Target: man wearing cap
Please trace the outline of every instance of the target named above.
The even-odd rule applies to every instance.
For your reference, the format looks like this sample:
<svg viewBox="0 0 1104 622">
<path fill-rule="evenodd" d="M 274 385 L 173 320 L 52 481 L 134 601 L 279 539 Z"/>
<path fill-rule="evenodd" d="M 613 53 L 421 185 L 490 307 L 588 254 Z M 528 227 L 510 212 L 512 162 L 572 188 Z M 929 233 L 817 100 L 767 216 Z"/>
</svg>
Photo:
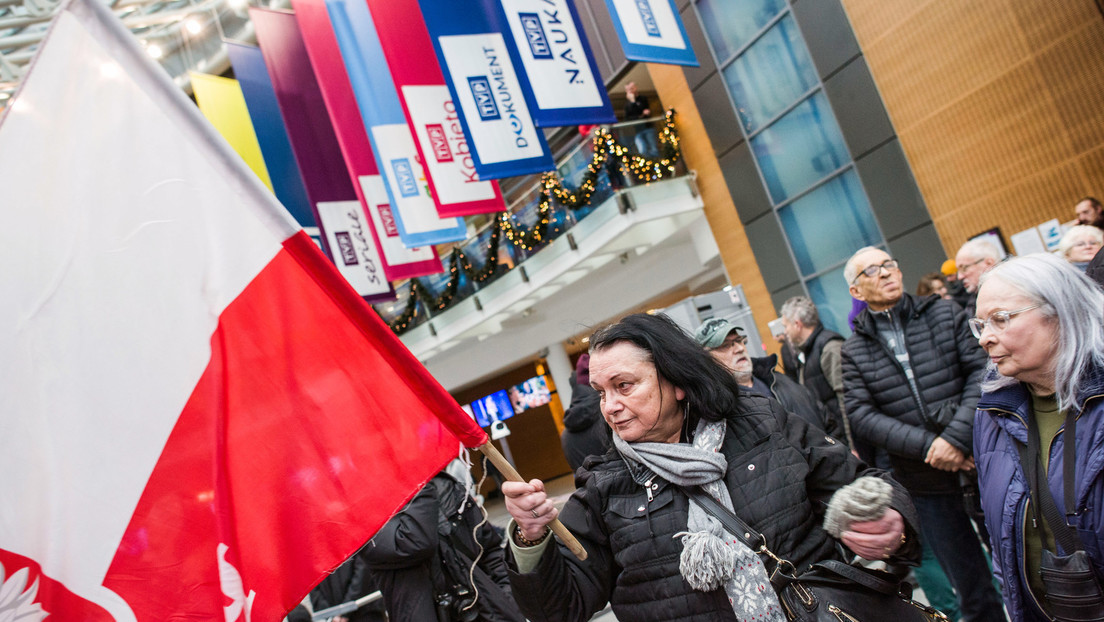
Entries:
<svg viewBox="0 0 1104 622">
<path fill-rule="evenodd" d="M 844 273 L 852 297 L 866 302 L 868 307 L 855 318 L 853 334 L 843 343 L 842 356 L 846 409 L 854 436 L 887 453 L 895 478 L 908 490 L 921 517 L 921 533 L 958 594 L 960 610 L 966 622 L 1005 621 L 1001 600 L 993 585 L 982 544 L 967 513 L 963 491 L 964 475 L 974 471 L 972 452 L 973 419 L 988 358 L 971 334 L 964 313 L 955 303 L 936 297 L 918 298 L 904 292 L 898 262 L 880 248 L 866 247 L 856 252 L 845 264 Z"/>
<path fill-rule="evenodd" d="M 774 370 L 778 360 L 776 355 L 752 359 L 746 349 L 747 337 L 742 333 L 743 329 L 722 318 L 712 318 L 703 323 L 693 336 L 716 360 L 732 372 L 738 384 L 749 392 L 775 398 L 789 412 L 798 416 L 817 428 L 843 440 L 842 423 L 832 419 L 827 409 L 818 401 L 813 393 L 784 374 Z"/>
</svg>

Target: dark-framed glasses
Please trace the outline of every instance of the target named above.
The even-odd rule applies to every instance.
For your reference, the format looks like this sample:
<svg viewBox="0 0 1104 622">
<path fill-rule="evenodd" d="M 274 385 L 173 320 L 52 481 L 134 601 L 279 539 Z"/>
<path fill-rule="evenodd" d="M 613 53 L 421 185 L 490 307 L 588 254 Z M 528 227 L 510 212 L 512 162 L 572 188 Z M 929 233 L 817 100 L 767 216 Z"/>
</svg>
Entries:
<svg viewBox="0 0 1104 622">
<path fill-rule="evenodd" d="M 748 341 L 748 337 L 743 335 L 737 335 L 724 339 L 726 340 L 716 347 L 710 349 L 716 351 L 729 350 L 737 344 L 742 345 L 746 345 Z"/>
<path fill-rule="evenodd" d="M 991 314 L 988 319 L 971 318 L 967 321 L 973 335 L 980 340 L 983 332 L 987 326 L 992 326 L 995 332 L 1003 332 L 1008 326 L 1012 317 L 1033 309 L 1039 308 L 1042 304 L 1037 304 L 1015 310 L 1009 311 L 998 311 Z"/>
<path fill-rule="evenodd" d="M 853 279 L 852 284 L 857 281 L 860 276 L 866 276 L 870 278 L 873 278 L 880 274 L 880 273 L 883 268 L 888 271 L 891 271 L 898 268 L 899 262 L 894 259 L 889 259 L 879 264 L 869 266 L 864 269 Z"/>
</svg>

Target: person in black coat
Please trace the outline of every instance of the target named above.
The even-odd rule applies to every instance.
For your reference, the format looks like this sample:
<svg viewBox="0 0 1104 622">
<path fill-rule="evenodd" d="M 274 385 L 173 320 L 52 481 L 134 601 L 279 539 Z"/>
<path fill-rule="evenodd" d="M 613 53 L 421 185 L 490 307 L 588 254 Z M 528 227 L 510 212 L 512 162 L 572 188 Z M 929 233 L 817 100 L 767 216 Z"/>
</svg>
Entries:
<svg viewBox="0 0 1104 622">
<path fill-rule="evenodd" d="M 443 472 L 435 476 L 415 497 L 378 532 L 362 551 L 369 570 L 378 582 L 390 619 L 394 622 L 524 622 L 523 618 L 510 592 L 500 537 L 461 483 Z"/>
<path fill-rule="evenodd" d="M 897 262 L 881 249 L 869 247 L 857 251 L 844 266 L 852 297 L 865 301 L 869 307 L 856 317 L 853 334 L 845 341 L 842 351 L 846 409 L 856 438 L 888 453 L 896 479 L 909 490 L 920 517 L 923 535 L 959 596 L 961 611 L 966 622 L 1005 620 L 1000 598 L 995 589 L 980 541 L 964 506 L 963 483 L 969 484 L 974 466 L 972 447 L 974 416 L 987 357 L 971 334 L 965 313 L 953 302 L 934 297 L 918 299 L 903 291 L 902 275 Z"/>
<path fill-rule="evenodd" d="M 778 400 L 786 411 L 798 416 L 808 423 L 840 440 L 846 440 L 841 419 L 834 417 L 809 389 L 801 385 L 783 373 L 776 371 L 777 355 L 752 358 L 746 350 L 747 336 L 741 333 L 743 329 L 722 318 L 712 318 L 703 323 L 693 337 L 716 360 L 732 372 L 737 383 L 746 391 Z"/>
<path fill-rule="evenodd" d="M 591 339 L 590 381 L 602 397 L 603 416 L 614 430 L 614 449 L 577 471 L 577 488 L 560 515 L 539 480 L 505 483 L 503 491 L 512 521 L 508 528 L 512 588 L 529 621 L 586 621 L 609 602 L 619 620 L 646 621 L 785 620 L 767 577 L 775 562 L 762 559 L 730 536 L 719 548 L 734 551 L 732 564 L 707 552 L 713 539 L 725 536 L 701 523 L 701 507 L 684 492 L 684 486 L 698 485 L 764 535 L 772 551 L 795 564 L 800 573 L 819 560 L 844 560 L 841 544 L 865 558 L 907 562 L 919 556 L 915 516 L 906 492 L 886 474 L 863 465 L 839 442 L 785 412 L 775 400 L 742 393 L 733 376 L 665 315 L 635 314 L 599 331 Z M 869 520 L 853 521 L 837 540 L 822 527 L 826 509 L 841 489 L 861 478 L 885 488 L 884 504 Z M 558 516 L 584 547 L 589 557 L 581 562 L 565 546 L 552 543 L 547 524 Z"/>
<path fill-rule="evenodd" d="M 563 421 L 565 429 L 560 438 L 565 457 L 573 470 L 579 469 L 589 455 L 603 455 L 611 446 L 611 431 L 601 416 L 599 395 L 589 384 L 589 354 L 584 353 L 578 359 L 575 373 L 569 380 L 573 390 L 571 403 L 564 414 Z"/>
</svg>

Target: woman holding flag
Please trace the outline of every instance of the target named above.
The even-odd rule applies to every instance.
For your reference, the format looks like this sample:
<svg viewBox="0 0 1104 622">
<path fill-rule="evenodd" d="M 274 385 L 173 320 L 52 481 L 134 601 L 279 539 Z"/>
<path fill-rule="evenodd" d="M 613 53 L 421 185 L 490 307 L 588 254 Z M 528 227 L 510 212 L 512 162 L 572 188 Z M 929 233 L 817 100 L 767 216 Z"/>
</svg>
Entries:
<svg viewBox="0 0 1104 622">
<path fill-rule="evenodd" d="M 560 514 L 538 480 L 504 483 L 503 490 L 510 515 L 511 582 L 517 601 L 529 620 L 587 620 L 610 601 L 619 620 L 730 619 L 786 620 L 763 563 L 750 547 L 726 534 L 715 517 L 723 513 L 703 500 L 701 490 L 762 534 L 773 553 L 792 562 L 799 573 L 820 560 L 845 560 L 840 543 L 867 560 L 911 561 L 919 556 L 915 512 L 906 492 L 884 473 L 871 469 L 852 456 L 846 446 L 786 414 L 774 400 L 741 393 L 733 377 L 667 317 L 637 314 L 598 331 L 591 339 L 590 381 L 601 396 L 602 415 L 613 430 L 614 451 L 588 460 L 577 476 L 578 488 Z M 558 515 L 588 551 L 584 562 L 551 541 L 547 526 Z M 877 491 L 870 506 L 855 512 L 854 482 L 861 477 L 860 484 Z"/>
</svg>

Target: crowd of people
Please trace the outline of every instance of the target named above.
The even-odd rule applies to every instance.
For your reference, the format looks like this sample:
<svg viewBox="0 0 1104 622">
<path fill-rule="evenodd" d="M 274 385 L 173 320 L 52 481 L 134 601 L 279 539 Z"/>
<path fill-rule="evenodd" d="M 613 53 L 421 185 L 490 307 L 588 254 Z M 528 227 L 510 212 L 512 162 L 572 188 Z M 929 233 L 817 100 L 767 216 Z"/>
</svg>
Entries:
<svg viewBox="0 0 1104 622">
<path fill-rule="evenodd" d="M 856 302 L 848 338 L 825 327 L 811 299 L 795 296 L 780 307 L 784 372 L 775 356 L 753 357 L 745 330 L 722 317 L 710 318 L 690 335 L 663 314 L 633 314 L 595 332 L 575 369 L 561 444 L 576 477 L 576 491 L 558 508 L 540 480 L 500 483 L 510 521 L 503 531 L 488 524 L 463 469 L 438 475 L 357 556 L 311 595 L 319 605 L 348 596 L 349 584 L 378 587 L 390 619 L 407 621 L 488 620 L 587 620 L 609 605 L 619 620 L 791 620 L 794 613 L 779 594 L 782 564 L 796 575 L 818 563 L 882 564 L 902 578 L 910 571 L 929 601 L 950 620 L 1031 622 L 1104 620 L 1104 288 L 1090 276 L 1102 256 L 1104 210 L 1094 198 L 1077 203 L 1078 224 L 1069 228 L 1055 252 L 1007 258 L 989 241 L 968 241 L 939 271 L 923 276 L 915 294 L 905 291 L 900 262 L 881 248 L 858 248 L 844 266 L 845 287 Z M 717 513 L 734 514 L 769 542 L 770 558 L 746 544 Z M 561 520 L 588 552 L 582 561 L 551 535 L 550 522 Z"/>
</svg>

